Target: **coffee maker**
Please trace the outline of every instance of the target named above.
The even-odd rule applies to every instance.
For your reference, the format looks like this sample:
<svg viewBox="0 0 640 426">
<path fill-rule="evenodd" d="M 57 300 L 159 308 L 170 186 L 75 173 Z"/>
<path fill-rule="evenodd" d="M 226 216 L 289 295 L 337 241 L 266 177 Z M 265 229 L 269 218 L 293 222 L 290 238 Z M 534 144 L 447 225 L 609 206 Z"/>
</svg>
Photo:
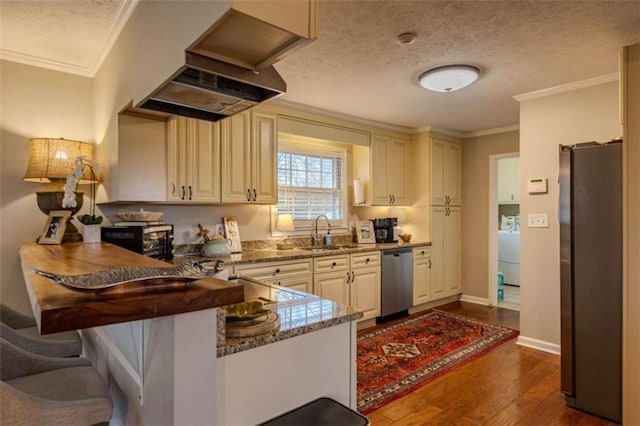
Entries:
<svg viewBox="0 0 640 426">
<path fill-rule="evenodd" d="M 394 238 L 394 227 L 398 224 L 397 218 L 379 218 L 372 220 L 373 224 L 376 243 L 389 243 L 398 242 Z"/>
</svg>

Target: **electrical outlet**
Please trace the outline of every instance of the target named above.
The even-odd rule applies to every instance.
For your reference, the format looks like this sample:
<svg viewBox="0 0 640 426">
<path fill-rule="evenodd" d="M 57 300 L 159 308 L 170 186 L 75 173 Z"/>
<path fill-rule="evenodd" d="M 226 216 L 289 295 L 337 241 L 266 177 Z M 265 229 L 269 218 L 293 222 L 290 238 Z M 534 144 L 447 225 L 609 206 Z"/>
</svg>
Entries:
<svg viewBox="0 0 640 426">
<path fill-rule="evenodd" d="M 220 235 L 224 236 L 224 228 L 223 224 L 216 224 L 215 227 L 215 235 Z"/>
<path fill-rule="evenodd" d="M 528 227 L 531 228 L 547 228 L 549 227 L 548 222 L 548 214 L 544 213 L 540 213 L 542 214 L 528 214 Z"/>
</svg>

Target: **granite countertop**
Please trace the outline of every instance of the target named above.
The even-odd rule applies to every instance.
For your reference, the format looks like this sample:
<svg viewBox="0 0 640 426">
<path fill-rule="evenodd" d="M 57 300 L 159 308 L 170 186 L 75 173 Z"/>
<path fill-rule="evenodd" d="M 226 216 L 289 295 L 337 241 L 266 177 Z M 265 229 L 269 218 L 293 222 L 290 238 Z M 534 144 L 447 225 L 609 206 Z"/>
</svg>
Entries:
<svg viewBox="0 0 640 426">
<path fill-rule="evenodd" d="M 404 243 L 348 244 L 343 245 L 335 249 L 311 249 L 297 248 L 286 250 L 279 250 L 271 248 L 243 249 L 242 253 L 233 253 L 227 256 L 206 257 L 202 256 L 197 252 L 188 252 L 175 255 L 173 262 L 178 263 L 186 261 L 211 260 L 220 260 L 226 265 L 235 265 L 301 259 L 363 252 L 393 249 L 393 248 L 427 246 L 432 244 L 429 242 L 412 242 Z"/>
<path fill-rule="evenodd" d="M 221 337 L 218 340 L 217 356 L 222 357 L 301 335 L 347 322 L 359 320 L 363 314 L 352 307 L 347 306 L 313 295 L 284 287 L 272 285 L 246 278 L 241 278 L 237 281 L 244 285 L 246 301 L 259 299 L 264 302 L 264 308 L 278 313 L 280 322 L 279 329 L 264 334 L 248 337 L 225 337 L 225 316 L 219 309 L 218 324 L 218 333 Z"/>
</svg>

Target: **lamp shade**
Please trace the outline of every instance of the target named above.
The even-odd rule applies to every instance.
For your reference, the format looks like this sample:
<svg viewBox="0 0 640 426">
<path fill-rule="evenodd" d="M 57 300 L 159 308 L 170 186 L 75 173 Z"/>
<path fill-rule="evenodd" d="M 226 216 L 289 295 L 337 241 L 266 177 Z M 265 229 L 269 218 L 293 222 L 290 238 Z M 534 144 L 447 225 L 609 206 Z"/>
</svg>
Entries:
<svg viewBox="0 0 640 426">
<path fill-rule="evenodd" d="M 93 145 L 85 142 L 62 139 L 42 138 L 37 138 L 29 140 L 29 162 L 24 177 L 24 181 L 47 183 L 53 180 L 65 180 L 75 167 L 74 161 L 77 156 L 85 156 L 88 160 L 93 160 Z M 89 168 L 83 169 L 83 176 L 78 183 L 88 183 L 93 182 Z"/>
<path fill-rule="evenodd" d="M 467 86 L 474 82 L 478 78 L 479 72 L 479 68 L 469 65 L 446 65 L 428 70 L 420 76 L 419 81 L 421 86 L 429 90 L 440 92 L 449 92 L 457 90 Z"/>
<path fill-rule="evenodd" d="M 280 214 L 278 217 L 276 225 L 276 229 L 280 231 L 291 231 L 295 230 L 293 221 L 292 216 L 291 214 Z"/>
</svg>

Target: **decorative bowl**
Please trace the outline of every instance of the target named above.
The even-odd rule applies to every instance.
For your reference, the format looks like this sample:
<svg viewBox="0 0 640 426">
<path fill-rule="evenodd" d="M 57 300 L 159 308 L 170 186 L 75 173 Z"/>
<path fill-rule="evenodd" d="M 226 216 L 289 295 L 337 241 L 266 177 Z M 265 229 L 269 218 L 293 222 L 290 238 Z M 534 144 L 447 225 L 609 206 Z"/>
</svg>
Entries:
<svg viewBox="0 0 640 426">
<path fill-rule="evenodd" d="M 224 313 L 227 320 L 234 321 L 248 321 L 265 315 L 270 311 L 263 309 L 262 303 L 258 301 L 247 302 L 224 306 L 220 308 Z"/>
<path fill-rule="evenodd" d="M 201 255 L 209 257 L 218 256 L 225 256 L 230 254 L 231 240 L 225 239 L 219 239 L 217 240 L 210 240 L 204 243 L 201 249 Z"/>
<path fill-rule="evenodd" d="M 401 234 L 399 235 L 398 235 L 401 240 L 406 243 L 410 242 L 412 235 L 410 234 Z"/>
<path fill-rule="evenodd" d="M 161 219 L 163 215 L 163 212 L 153 212 L 145 211 L 141 209 L 140 211 L 122 212 L 118 212 L 117 215 L 119 218 L 125 221 L 156 221 Z"/>
</svg>

